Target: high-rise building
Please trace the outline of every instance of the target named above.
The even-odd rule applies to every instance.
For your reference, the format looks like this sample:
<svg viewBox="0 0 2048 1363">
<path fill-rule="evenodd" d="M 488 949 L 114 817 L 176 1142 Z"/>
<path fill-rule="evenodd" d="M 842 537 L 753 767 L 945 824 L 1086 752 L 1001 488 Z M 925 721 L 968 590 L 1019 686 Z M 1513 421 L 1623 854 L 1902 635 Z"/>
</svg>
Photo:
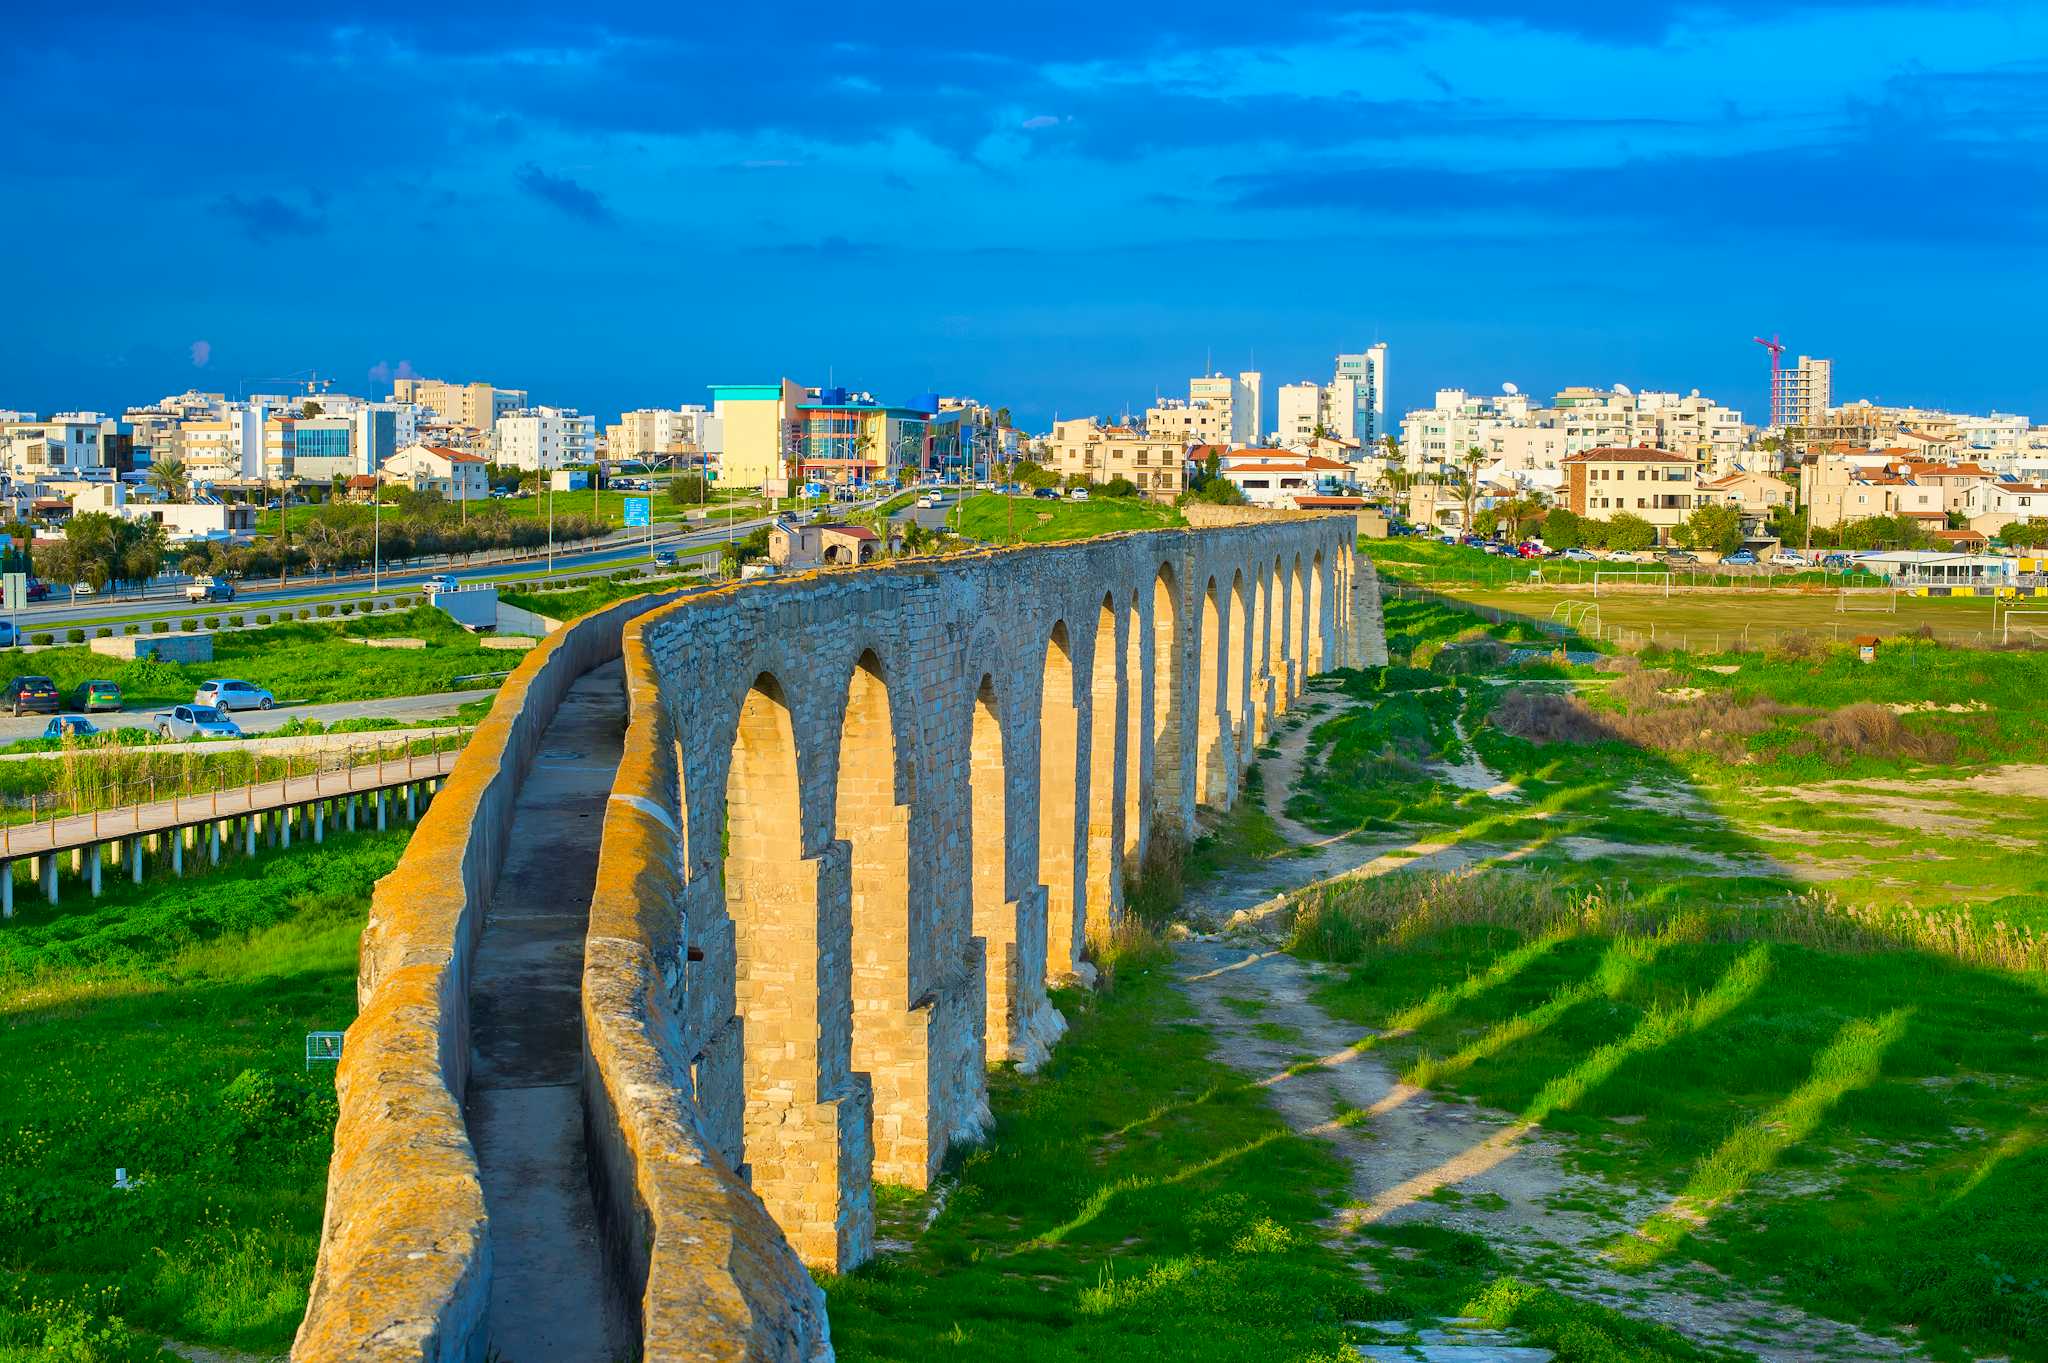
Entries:
<svg viewBox="0 0 2048 1363">
<path fill-rule="evenodd" d="M 1385 410 L 1387 345 L 1382 341 L 1357 354 L 1340 354 L 1336 357 L 1327 422 L 1332 433 L 1365 446 L 1374 443 L 1387 433 Z"/>
<path fill-rule="evenodd" d="M 1274 439 L 1283 448 L 1305 447 L 1313 441 L 1322 422 L 1323 391 L 1319 384 L 1304 381 L 1281 386 L 1276 393 L 1276 417 Z"/>
<path fill-rule="evenodd" d="M 1262 375 L 1257 371 L 1245 371 L 1234 377 L 1220 373 L 1190 379 L 1188 400 L 1165 399 L 1146 411 L 1145 434 L 1155 440 L 1181 440 L 1185 445 L 1204 444 L 1242 446 L 1257 443 L 1262 413 Z"/>
<path fill-rule="evenodd" d="M 1831 405 L 1831 385 L 1832 361 L 1800 355 L 1795 364 L 1780 367 L 1776 372 L 1772 409 L 1774 419 L 1789 425 L 1808 426 L 1822 423 Z"/>
</svg>

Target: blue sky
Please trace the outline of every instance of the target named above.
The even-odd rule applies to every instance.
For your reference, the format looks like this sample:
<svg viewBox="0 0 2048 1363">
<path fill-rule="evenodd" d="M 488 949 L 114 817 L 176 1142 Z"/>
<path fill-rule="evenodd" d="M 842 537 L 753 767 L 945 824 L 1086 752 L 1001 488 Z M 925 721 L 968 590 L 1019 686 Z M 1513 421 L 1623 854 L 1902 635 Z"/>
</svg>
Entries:
<svg viewBox="0 0 2048 1363">
<path fill-rule="evenodd" d="M 1388 340 L 1395 407 L 1418 404 L 1438 385 L 1697 387 L 1758 414 L 1766 381 L 1759 332 L 1836 360 L 1838 395 L 2048 415 L 2048 7 L 2037 3 L 1614 3 L 1129 3 L 1082 6 L 431 6 L 383 1 L 340 8 L 231 3 L 177 16 L 137 3 L 16 12 L 0 51 L 0 147 L 14 192 L 0 225 L 12 325 L 0 329 L 0 407 L 100 407 L 315 368 L 359 392 L 394 370 L 495 381 L 598 413 L 704 399 L 706 383 L 831 377 L 894 397 L 934 389 L 1009 403 L 1025 420 L 1142 405 L 1204 366 L 1327 379 L 1333 352 Z"/>
</svg>

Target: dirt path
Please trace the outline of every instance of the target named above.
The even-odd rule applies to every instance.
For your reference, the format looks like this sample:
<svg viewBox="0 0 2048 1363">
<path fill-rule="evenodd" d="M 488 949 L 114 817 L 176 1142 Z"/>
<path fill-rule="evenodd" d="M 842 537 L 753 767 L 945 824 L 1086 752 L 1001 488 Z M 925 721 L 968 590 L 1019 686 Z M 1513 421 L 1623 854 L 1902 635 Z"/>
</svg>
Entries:
<svg viewBox="0 0 2048 1363">
<path fill-rule="evenodd" d="M 1379 1054 L 1352 1049 L 1361 1029 L 1333 1020 L 1310 1000 L 1317 971 L 1253 936 L 1211 937 L 1181 944 L 1177 964 L 1182 986 L 1217 1039 L 1218 1056 L 1266 1089 L 1284 1119 L 1299 1133 L 1328 1141 L 1351 1166 L 1350 1204 L 1330 1228 L 1336 1235 L 1366 1224 L 1425 1221 L 1482 1235 L 1529 1276 L 1637 1317 L 1653 1319 L 1701 1343 L 1731 1348 L 1776 1363 L 1796 1363 L 1822 1357 L 1841 1363 L 1874 1363 L 1925 1356 L 1913 1345 L 1875 1336 L 1771 1300 L 1688 1260 L 1630 1276 L 1608 1267 L 1599 1247 L 1666 1206 L 1666 1194 L 1630 1192 L 1569 1171 L 1562 1143 L 1538 1126 L 1404 1084 Z M 1228 998 L 1262 1003 L 1254 1019 L 1225 1004 Z M 1363 1112 L 1366 1117 L 1338 1120 L 1340 1111 Z M 1301 1067 L 1303 1056 L 1318 1057 L 1320 1065 Z"/>
</svg>

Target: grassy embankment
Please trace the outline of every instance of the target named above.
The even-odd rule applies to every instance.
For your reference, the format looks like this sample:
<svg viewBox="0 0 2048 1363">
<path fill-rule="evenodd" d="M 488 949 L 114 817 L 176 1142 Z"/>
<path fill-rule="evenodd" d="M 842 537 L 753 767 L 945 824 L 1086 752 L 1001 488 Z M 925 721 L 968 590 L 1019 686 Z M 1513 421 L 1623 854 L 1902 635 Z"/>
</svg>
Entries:
<svg viewBox="0 0 2048 1363">
<path fill-rule="evenodd" d="M 279 704 L 323 703 L 426 694 L 457 689 L 457 677 L 503 671 L 517 665 L 519 653 L 488 648 L 441 612 L 422 605 L 408 611 L 365 616 L 333 615 L 214 635 L 214 661 L 182 665 L 150 659 L 124 662 L 95 653 L 83 645 L 0 654 L 0 684 L 21 674 L 50 676 L 66 696 L 84 679 L 107 679 L 119 684 L 129 709 L 158 708 L 189 700 L 200 681 L 220 677 L 242 678 L 274 692 Z M 423 649 L 375 648 L 345 640 L 364 637 L 424 639 Z"/>
<path fill-rule="evenodd" d="M 2048 1283 L 2041 1278 L 2039 1226 L 2048 1211 L 2048 1069 L 2037 1039 L 2048 1031 L 2048 887 L 2036 852 L 2048 830 L 2035 783 L 2048 745 L 2031 718 L 2048 654 L 1982 652 L 1917 641 L 1888 645 L 1874 666 L 1813 642 L 1763 654 L 1645 655 L 1587 668 L 1507 664 L 1493 642 L 1543 637 L 1527 623 L 1487 628 L 1465 612 L 1403 601 L 1388 608 L 1392 666 L 1340 678 L 1357 707 L 1324 720 L 1314 734 L 1317 757 L 1289 813 L 1378 844 L 1411 846 L 1424 868 L 1470 860 L 1479 870 L 1448 881 L 1413 872 L 1303 896 L 1294 949 L 1355 966 L 1318 997 L 1334 1013 L 1384 1033 L 1368 1041 L 1420 1084 L 1463 1094 L 1572 1137 L 1575 1163 L 1617 1188 L 1655 1187 L 1670 1203 L 1607 1247 L 1620 1269 L 1695 1261 L 1839 1319 L 1916 1331 L 1946 1357 L 1963 1348 L 2048 1357 Z M 1513 792 L 1491 795 L 1446 781 L 1443 763 L 1476 757 Z"/>
<path fill-rule="evenodd" d="M 305 1032 L 342 1029 L 353 1019 L 356 948 L 372 882 L 396 863 L 404 832 L 335 837 L 323 848 L 233 863 L 203 876 L 136 887 L 112 883 L 102 900 L 71 899 L 57 909 L 21 898 L 0 935 L 0 1241 L 0 1363 L 118 1363 L 159 1357 L 157 1338 L 267 1353 L 284 1350 L 302 1312 L 316 1252 L 335 1109 L 330 1067 L 303 1068 Z M 141 1183 L 132 1192 L 111 1188 L 117 1166 Z"/>
<path fill-rule="evenodd" d="M 1186 523 L 1174 507 L 1139 497 L 1115 498 L 1096 496 L 1085 502 L 993 494 L 981 494 L 966 498 L 950 521 L 962 536 L 995 544 L 1050 542 L 1124 531 L 1176 527 Z"/>
</svg>

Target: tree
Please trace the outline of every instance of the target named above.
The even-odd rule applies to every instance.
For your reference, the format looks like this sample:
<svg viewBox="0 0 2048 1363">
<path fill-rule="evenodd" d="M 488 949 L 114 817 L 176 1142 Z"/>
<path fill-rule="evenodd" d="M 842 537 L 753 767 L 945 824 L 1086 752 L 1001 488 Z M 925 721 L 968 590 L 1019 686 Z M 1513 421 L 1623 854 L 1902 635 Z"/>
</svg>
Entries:
<svg viewBox="0 0 2048 1363">
<path fill-rule="evenodd" d="M 1136 496 L 1139 490 L 1135 483 L 1125 477 L 1119 476 L 1109 480 L 1100 490 L 1103 496 L 1114 498 L 1124 498 Z"/>
<path fill-rule="evenodd" d="M 1000 429 L 1009 429 L 1012 423 L 1010 410 L 1006 405 L 995 409 L 994 418 L 996 427 Z"/>
<path fill-rule="evenodd" d="M 1476 446 L 1469 447 L 1460 460 L 1464 476 L 1464 517 L 1462 523 L 1467 534 L 1472 533 L 1473 517 L 1473 508 L 1477 487 L 1477 472 L 1486 459 L 1484 450 Z"/>
<path fill-rule="evenodd" d="M 65 539 L 38 552 L 37 573 L 48 581 L 86 583 L 98 591 L 125 583 L 144 583 L 161 569 L 164 552 L 163 528 L 159 522 L 122 520 L 104 513 L 91 512 L 75 515 L 67 525 Z"/>
<path fill-rule="evenodd" d="M 1594 542 L 1590 533 L 1594 523 L 1564 508 L 1554 508 L 1544 513 L 1540 525 L 1540 535 L 1546 545 L 1554 549 L 1584 547 Z"/>
<path fill-rule="evenodd" d="M 2040 548 L 2048 546 L 2048 519 L 2032 518 L 2024 521 L 2009 522 L 2000 528 L 1997 538 L 2008 547 Z"/>
<path fill-rule="evenodd" d="M 187 470 L 183 462 L 175 458 L 168 458 L 152 462 L 148 472 L 149 485 L 161 494 L 166 501 L 181 502 L 188 500 L 190 494 Z"/>
<path fill-rule="evenodd" d="M 1656 529 L 1646 520 L 1629 512 L 1618 512 L 1607 524 L 1604 542 L 1609 549 L 1625 551 L 1638 551 L 1650 548 L 1656 541 Z"/>
<path fill-rule="evenodd" d="M 1739 508 L 1724 504 L 1709 504 L 1695 508 L 1690 515 L 1675 528 L 1674 537 L 1680 545 L 1692 549 L 1702 549 L 1725 555 L 1741 547 L 1744 539 Z"/>
<path fill-rule="evenodd" d="M 670 479 L 668 486 L 668 496 L 671 502 L 679 506 L 695 506 L 709 502 L 709 484 L 702 476 L 695 474 L 682 474 Z"/>
</svg>

